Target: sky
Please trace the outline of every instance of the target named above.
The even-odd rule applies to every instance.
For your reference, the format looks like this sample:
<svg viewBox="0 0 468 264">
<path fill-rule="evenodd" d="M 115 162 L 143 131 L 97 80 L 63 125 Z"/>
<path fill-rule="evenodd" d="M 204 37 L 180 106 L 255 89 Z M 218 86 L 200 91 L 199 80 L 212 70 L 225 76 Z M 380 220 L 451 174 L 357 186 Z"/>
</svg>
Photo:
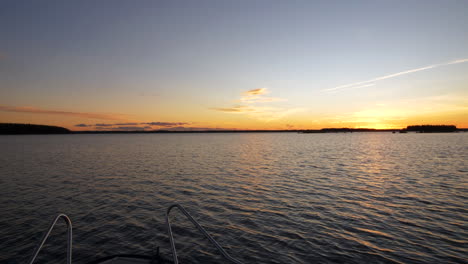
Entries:
<svg viewBox="0 0 468 264">
<path fill-rule="evenodd" d="M 0 122 L 41 124 L 62 126 L 72 130 L 235 129 L 316 129 L 332 127 L 371 128 L 398 128 L 420 124 L 451 124 L 468 129 L 468 0 L 372 0 L 276 1 L 272 0 L 206 1 L 105 1 L 40 1 L 2 0 L 0 4 Z"/>
</svg>

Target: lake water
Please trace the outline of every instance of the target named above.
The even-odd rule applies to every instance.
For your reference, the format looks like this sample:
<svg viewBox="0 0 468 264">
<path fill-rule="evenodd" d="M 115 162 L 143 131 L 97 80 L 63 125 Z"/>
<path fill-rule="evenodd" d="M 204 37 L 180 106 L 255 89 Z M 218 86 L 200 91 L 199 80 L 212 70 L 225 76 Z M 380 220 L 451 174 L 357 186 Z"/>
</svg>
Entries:
<svg viewBox="0 0 468 264">
<path fill-rule="evenodd" d="M 162 255 L 171 258 L 164 220 L 165 209 L 172 203 L 181 203 L 225 248 L 231 255 L 246 263 L 466 263 L 468 238 L 468 133 L 446 134 L 401 134 L 379 133 L 324 134 L 263 133 L 224 134 L 144 134 L 0 136 L 0 263 L 25 263 L 55 214 L 62 211 L 71 217 L 74 227 L 74 263 L 87 263 L 97 258 L 119 253 L 150 254 L 160 245 Z M 225 263 L 181 213 L 174 209 L 172 217 L 179 256 L 182 263 Z M 40 255 L 38 263 L 63 263 L 65 255 L 65 224 L 59 223 Z"/>
</svg>

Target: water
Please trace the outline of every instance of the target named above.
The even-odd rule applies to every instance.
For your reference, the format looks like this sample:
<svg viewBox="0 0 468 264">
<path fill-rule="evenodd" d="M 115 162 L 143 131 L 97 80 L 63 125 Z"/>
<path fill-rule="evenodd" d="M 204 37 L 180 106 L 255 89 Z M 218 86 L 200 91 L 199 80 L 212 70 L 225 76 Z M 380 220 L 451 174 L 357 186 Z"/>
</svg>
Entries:
<svg viewBox="0 0 468 264">
<path fill-rule="evenodd" d="M 163 134 L 8 136 L 0 136 L 0 263 L 24 263 L 55 214 L 61 212 L 68 214 L 74 223 L 74 263 L 87 263 L 97 258 L 119 253 L 152 254 L 157 244 L 165 256 L 171 257 L 164 222 L 164 213 L 168 205 L 178 201 L 235 257 L 246 263 L 467 263 L 468 228 L 467 224 L 468 134 L 405 134 L 371 133 L 335 134 L 252 133 L 248 134 Z M 172 219 L 180 258 L 183 263 L 224 263 L 217 254 L 182 215 L 175 210 Z M 38 263 L 63 263 L 65 255 L 65 225 L 61 223 L 56 228 L 41 254 Z"/>
</svg>

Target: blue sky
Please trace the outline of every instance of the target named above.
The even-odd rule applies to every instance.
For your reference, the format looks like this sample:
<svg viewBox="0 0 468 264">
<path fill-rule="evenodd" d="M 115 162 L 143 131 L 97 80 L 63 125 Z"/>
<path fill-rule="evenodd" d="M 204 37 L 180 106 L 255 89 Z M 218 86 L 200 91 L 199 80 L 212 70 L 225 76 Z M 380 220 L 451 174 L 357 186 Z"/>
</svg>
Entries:
<svg viewBox="0 0 468 264">
<path fill-rule="evenodd" d="M 468 63 L 448 63 L 468 58 L 468 2 L 451 0 L 441 1 L 373 1 L 2 1 L 0 5 L 0 106 L 9 111 L 0 111 L 0 121 L 43 122 L 71 127 L 75 122 L 92 123 L 97 120 L 79 119 L 75 116 L 42 114 L 13 110 L 22 107 L 68 112 L 116 114 L 129 121 L 154 122 L 188 122 L 196 126 L 254 128 L 281 128 L 286 125 L 304 128 L 312 128 L 331 125 L 366 126 L 399 126 L 411 122 L 433 122 L 447 120 L 467 125 L 466 115 Z M 420 117 L 411 106 L 401 113 L 394 113 L 387 120 L 353 121 L 352 113 L 361 113 L 376 104 L 401 109 L 403 104 L 432 105 L 435 98 L 444 105 L 459 105 L 439 113 L 429 112 Z M 371 86 L 325 92 L 329 89 L 436 64 L 440 66 L 379 81 Z M 243 92 L 266 87 L 265 93 L 259 96 L 282 99 L 272 102 L 255 102 L 243 106 Z M 250 111 L 226 112 L 215 110 L 239 107 Z"/>
</svg>

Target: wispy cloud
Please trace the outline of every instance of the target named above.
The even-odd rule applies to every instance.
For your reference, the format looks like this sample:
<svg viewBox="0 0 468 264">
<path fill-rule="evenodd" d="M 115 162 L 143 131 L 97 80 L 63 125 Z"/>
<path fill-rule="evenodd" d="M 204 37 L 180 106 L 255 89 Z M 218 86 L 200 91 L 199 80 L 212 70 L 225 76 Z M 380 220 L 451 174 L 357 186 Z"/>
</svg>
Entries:
<svg viewBox="0 0 468 264">
<path fill-rule="evenodd" d="M 237 129 L 227 128 L 218 128 L 200 127 L 190 127 L 179 126 L 175 127 L 172 127 L 160 129 L 157 130 L 172 131 L 220 131 L 231 130 L 235 130 Z"/>
<path fill-rule="evenodd" d="M 118 127 L 113 127 L 112 130 L 123 131 L 142 131 L 146 129 L 144 127 L 132 126 L 120 126 Z"/>
<path fill-rule="evenodd" d="M 118 123 L 114 125 L 118 126 L 132 126 L 139 125 L 139 123 Z"/>
<path fill-rule="evenodd" d="M 242 94 L 240 101 L 244 103 L 265 103 L 279 101 L 284 101 L 284 99 L 264 96 L 269 93 L 268 89 L 266 88 L 257 88 L 259 89 L 255 89 L 244 92 Z"/>
<path fill-rule="evenodd" d="M 146 130 L 146 127 L 132 126 L 120 126 L 116 127 L 95 127 L 94 129 L 98 131 L 142 131 Z"/>
<path fill-rule="evenodd" d="M 96 129 L 117 129 L 121 128 L 123 130 L 127 130 L 132 128 L 145 129 L 151 129 L 153 125 L 154 126 L 161 127 L 169 127 L 187 125 L 191 123 L 185 122 L 131 122 L 129 123 L 108 123 L 86 124 L 76 124 L 75 127 L 93 127 Z"/>
<path fill-rule="evenodd" d="M 356 89 L 363 88 L 375 86 L 375 83 L 371 83 L 362 85 L 358 86 L 352 88 Z"/>
<path fill-rule="evenodd" d="M 367 87 L 375 85 L 375 81 L 376 82 L 409 74 L 413 73 L 427 70 L 444 66 L 468 62 L 468 58 L 462 59 L 454 60 L 449 62 L 430 65 L 423 67 L 408 70 L 396 73 L 386 75 L 375 78 L 369 80 L 352 83 L 338 86 L 322 90 L 322 91 L 329 92 L 337 91 L 345 89 L 351 89 Z"/>
<path fill-rule="evenodd" d="M 245 114 L 253 118 L 263 121 L 267 122 L 279 119 L 294 112 L 300 111 L 303 109 L 295 108 L 291 109 L 285 108 L 266 106 L 268 105 L 266 104 L 281 101 L 285 101 L 285 99 L 265 96 L 270 93 L 267 88 L 259 88 L 257 89 L 249 90 L 242 93 L 240 99 L 235 101 L 242 103 L 239 105 L 235 105 L 231 107 L 227 107 L 209 108 L 213 110 L 233 114 Z"/>
<path fill-rule="evenodd" d="M 106 131 L 215 131 L 232 130 L 236 130 L 232 128 L 216 128 L 204 127 L 188 126 L 176 125 L 179 124 L 191 124 L 184 122 L 151 122 L 154 123 L 165 123 L 165 126 L 160 126 L 156 128 L 148 125 L 144 126 L 116 126 L 116 124 L 94 124 L 96 125 L 78 124 L 74 126 L 79 127 L 85 127 L 93 129 L 91 130 Z M 144 124 L 143 122 L 139 124 Z"/>
<path fill-rule="evenodd" d="M 146 122 L 144 123 L 140 123 L 142 124 L 152 126 L 160 126 L 165 127 L 174 126 L 178 126 L 190 124 L 191 123 L 185 122 Z"/>
<path fill-rule="evenodd" d="M 66 111 L 52 110 L 48 110 L 39 108 L 31 107 L 4 106 L 0 106 L 0 111 L 10 112 L 25 113 L 41 114 L 58 115 L 73 116 L 77 117 L 94 119 L 109 120 L 123 120 L 125 115 L 117 114 L 106 114 L 96 113 L 76 112 Z"/>
<path fill-rule="evenodd" d="M 240 106 L 235 106 L 228 108 L 212 108 L 210 109 L 223 112 L 234 113 L 242 113 L 251 112 L 255 111 L 255 109 L 248 106 L 238 105 Z"/>
<path fill-rule="evenodd" d="M 243 91 L 243 95 L 249 96 L 258 95 L 262 95 L 267 93 L 267 88 L 257 88 L 259 89 L 254 89 L 244 92 Z"/>
</svg>

